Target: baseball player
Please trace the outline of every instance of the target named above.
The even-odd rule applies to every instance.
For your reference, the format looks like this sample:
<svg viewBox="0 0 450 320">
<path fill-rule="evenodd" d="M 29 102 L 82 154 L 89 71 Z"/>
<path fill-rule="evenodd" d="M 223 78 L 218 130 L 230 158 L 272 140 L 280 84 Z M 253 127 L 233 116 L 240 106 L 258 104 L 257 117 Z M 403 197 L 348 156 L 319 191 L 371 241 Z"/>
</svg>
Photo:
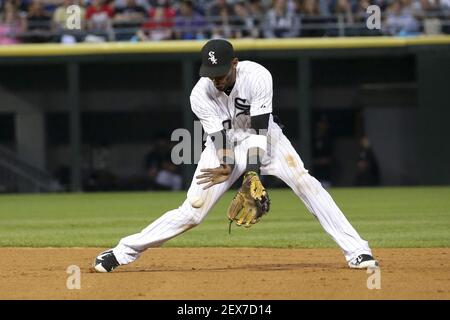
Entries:
<svg viewBox="0 0 450 320">
<path fill-rule="evenodd" d="M 237 61 L 231 42 L 221 39 L 214 39 L 207 42 L 201 50 L 202 64 L 199 73 L 201 77 L 191 92 L 190 100 L 192 111 L 196 114 L 208 136 L 185 201 L 177 208 L 167 212 L 140 232 L 121 239 L 117 246 L 98 255 L 94 262 L 94 269 L 99 272 L 110 272 L 119 266 L 133 262 L 148 248 L 159 247 L 168 240 L 200 224 L 222 195 L 244 174 L 243 183 L 229 207 L 228 216 L 231 222 L 248 227 L 258 222 L 270 207 L 269 195 L 259 179 L 259 175 L 274 175 L 284 181 L 297 195 L 342 250 L 349 267 L 361 269 L 378 266 L 366 241 L 362 239 L 346 218 L 328 193 L 317 180 L 308 173 L 300 157 L 273 118 L 272 113 L 272 77 L 270 72 L 260 64 L 249 61 Z"/>
</svg>

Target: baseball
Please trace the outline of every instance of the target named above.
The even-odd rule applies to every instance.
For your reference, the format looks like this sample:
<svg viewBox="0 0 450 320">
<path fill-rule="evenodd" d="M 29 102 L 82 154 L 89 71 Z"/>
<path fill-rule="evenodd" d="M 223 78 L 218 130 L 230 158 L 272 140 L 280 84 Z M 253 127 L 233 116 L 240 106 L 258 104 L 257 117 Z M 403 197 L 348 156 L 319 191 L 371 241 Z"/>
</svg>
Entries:
<svg viewBox="0 0 450 320">
<path fill-rule="evenodd" d="M 196 196 L 195 196 L 191 198 L 190 201 L 191 206 L 195 208 L 200 208 L 204 203 L 204 201 L 200 198 L 202 197 Z"/>
</svg>

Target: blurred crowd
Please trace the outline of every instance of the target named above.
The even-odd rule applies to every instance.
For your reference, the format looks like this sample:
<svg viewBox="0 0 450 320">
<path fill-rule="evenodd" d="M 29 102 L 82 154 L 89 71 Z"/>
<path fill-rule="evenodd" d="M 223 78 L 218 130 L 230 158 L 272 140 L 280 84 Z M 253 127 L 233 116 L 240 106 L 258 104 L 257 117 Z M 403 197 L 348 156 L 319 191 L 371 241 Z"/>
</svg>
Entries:
<svg viewBox="0 0 450 320">
<path fill-rule="evenodd" d="M 269 38 L 343 36 L 366 36 L 383 34 L 397 36 L 405 36 L 423 33 L 429 34 L 450 33 L 450 0 L 248 0 L 202 0 L 196 1 L 184 0 L 180 1 L 162 0 L 0 0 L 0 44 L 55 42 L 71 43 L 77 42 L 128 41 L 149 41 L 175 39 L 205 39 L 221 37 L 232 38 Z M 370 30 L 366 27 L 367 9 L 369 5 L 378 5 L 381 10 L 382 26 L 381 30 Z M 73 5 L 78 6 L 76 10 L 70 9 Z M 73 13 L 80 14 L 74 19 Z"/>
</svg>

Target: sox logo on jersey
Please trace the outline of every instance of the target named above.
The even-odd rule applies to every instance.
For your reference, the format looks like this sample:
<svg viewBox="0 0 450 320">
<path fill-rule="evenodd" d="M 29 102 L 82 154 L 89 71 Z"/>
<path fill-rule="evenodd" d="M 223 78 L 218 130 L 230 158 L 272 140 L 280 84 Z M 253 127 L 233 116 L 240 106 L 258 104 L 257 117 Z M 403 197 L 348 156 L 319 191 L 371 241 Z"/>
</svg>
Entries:
<svg viewBox="0 0 450 320">
<path fill-rule="evenodd" d="M 236 118 L 237 117 L 241 115 L 249 115 L 250 113 L 250 108 L 251 106 L 247 104 L 245 104 L 247 100 L 248 99 L 244 99 L 237 97 L 235 99 L 235 108 L 236 108 L 243 111 L 236 114 Z"/>
</svg>

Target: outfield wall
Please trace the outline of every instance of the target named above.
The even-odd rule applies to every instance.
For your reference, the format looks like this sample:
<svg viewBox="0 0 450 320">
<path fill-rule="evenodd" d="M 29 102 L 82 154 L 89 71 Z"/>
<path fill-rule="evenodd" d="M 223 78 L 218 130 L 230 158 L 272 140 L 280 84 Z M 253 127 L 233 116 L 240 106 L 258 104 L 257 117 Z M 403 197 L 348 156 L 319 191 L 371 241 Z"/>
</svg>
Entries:
<svg viewBox="0 0 450 320">
<path fill-rule="evenodd" d="M 249 59 L 262 63 L 270 69 L 274 78 L 274 108 L 286 126 L 285 132 L 294 143 L 308 167 L 312 164 L 311 140 L 313 136 L 315 120 L 324 115 L 330 119 L 334 140 L 335 171 L 333 179 L 339 185 L 352 185 L 356 152 L 356 137 L 365 131 L 371 139 L 381 166 L 383 184 L 391 185 L 432 184 L 450 184 L 450 171 L 446 168 L 450 160 L 450 149 L 446 141 L 448 137 L 450 70 L 450 36 L 395 38 L 380 37 L 362 38 L 262 40 L 237 40 L 233 43 L 241 60 Z M 170 134 L 172 129 L 180 127 L 192 128 L 193 116 L 189 109 L 189 93 L 198 78 L 199 51 L 204 42 L 196 41 L 168 41 L 153 43 L 121 43 L 61 45 L 49 44 L 0 47 L 0 142 L 17 151 L 25 159 L 53 172 L 60 166 L 70 166 L 72 179 L 71 184 L 73 190 L 81 190 L 83 169 L 90 164 L 87 159 L 91 144 L 110 139 L 118 156 L 112 160 L 116 170 L 123 175 L 138 174 L 146 147 L 156 132 Z M 188 183 L 194 167 L 188 165 L 183 173 Z M 133 155 L 132 160 L 120 158 L 124 150 Z"/>
</svg>

